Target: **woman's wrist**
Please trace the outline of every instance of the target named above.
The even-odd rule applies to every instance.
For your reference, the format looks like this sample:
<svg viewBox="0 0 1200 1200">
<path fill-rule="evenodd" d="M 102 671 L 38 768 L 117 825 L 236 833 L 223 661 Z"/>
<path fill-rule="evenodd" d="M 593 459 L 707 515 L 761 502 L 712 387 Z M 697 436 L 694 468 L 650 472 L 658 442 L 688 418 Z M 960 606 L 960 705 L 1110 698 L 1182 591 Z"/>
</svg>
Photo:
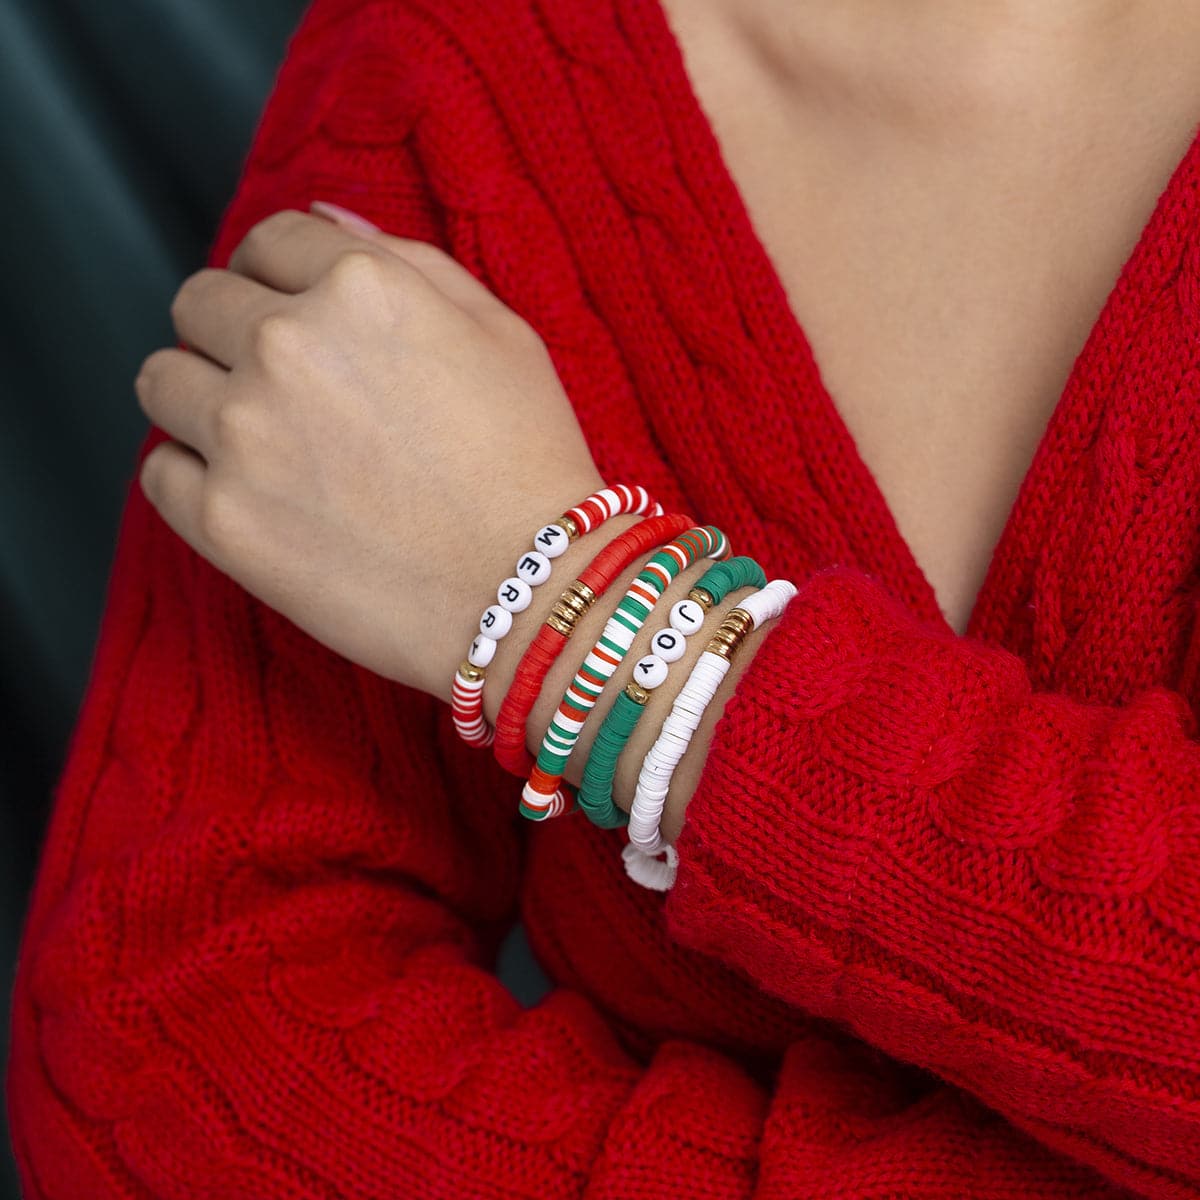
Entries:
<svg viewBox="0 0 1200 1200">
<path fill-rule="evenodd" d="M 598 473 L 535 500 L 521 493 L 509 492 L 503 503 L 509 534 L 489 536 L 471 559 L 461 564 L 460 578 L 449 592 L 444 609 L 430 614 L 429 635 L 424 657 L 427 668 L 423 689 L 450 706 L 455 673 L 469 652 L 473 640 L 481 633 L 480 618 L 487 608 L 497 602 L 499 584 L 514 575 L 522 555 L 533 548 L 534 534 L 605 485 Z M 495 656 L 487 669 L 487 682 L 483 693 L 484 713 L 491 725 L 523 653 L 561 593 L 607 539 L 643 518 L 632 516 L 611 517 L 597 534 L 580 537 L 553 561 L 551 579 L 532 588 L 532 600 L 528 609 L 515 614 L 511 632 L 498 640 Z"/>
<path fill-rule="evenodd" d="M 518 616 L 509 635 L 500 642 L 488 671 L 483 695 L 484 717 L 493 728 L 501 705 L 511 685 L 522 657 L 566 587 L 577 578 L 608 542 L 646 518 L 638 515 L 622 514 L 610 518 L 596 531 L 578 538 L 554 562 L 554 573 L 550 581 L 534 591 L 533 604 Z M 595 641 L 619 595 L 641 568 L 641 560 L 618 577 L 603 596 L 578 620 L 568 645 L 550 669 L 527 724 L 527 747 L 536 755 L 545 729 L 582 656 Z"/>
</svg>

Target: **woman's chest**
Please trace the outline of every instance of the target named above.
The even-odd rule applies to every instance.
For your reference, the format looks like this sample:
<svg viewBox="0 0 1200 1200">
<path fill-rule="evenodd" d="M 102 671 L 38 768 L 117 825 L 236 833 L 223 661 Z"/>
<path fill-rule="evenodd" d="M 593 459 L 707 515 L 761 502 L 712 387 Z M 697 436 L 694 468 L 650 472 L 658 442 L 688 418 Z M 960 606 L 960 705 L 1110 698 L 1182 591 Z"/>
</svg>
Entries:
<svg viewBox="0 0 1200 1200">
<path fill-rule="evenodd" d="M 920 139 L 902 127 L 886 132 L 789 94 L 690 14 L 674 28 L 694 90 L 719 142 L 722 155 L 819 369 L 821 382 L 952 627 L 963 632 L 1003 529 L 1077 359 L 1193 130 L 1164 110 L 1172 135 L 1150 140 L 1109 129 L 1110 147 L 1100 158 L 1077 132 L 1047 135 L 1044 142 L 1014 137 Z M 1098 169 L 1113 172 L 1105 189 L 1095 187 Z"/>
</svg>

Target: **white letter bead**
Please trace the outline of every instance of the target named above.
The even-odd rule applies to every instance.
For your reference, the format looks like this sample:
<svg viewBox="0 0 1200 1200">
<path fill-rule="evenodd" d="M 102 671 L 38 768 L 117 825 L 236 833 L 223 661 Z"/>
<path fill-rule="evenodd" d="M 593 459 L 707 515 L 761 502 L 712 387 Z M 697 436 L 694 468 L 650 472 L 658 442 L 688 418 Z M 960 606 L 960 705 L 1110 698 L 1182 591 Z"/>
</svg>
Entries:
<svg viewBox="0 0 1200 1200">
<path fill-rule="evenodd" d="M 532 590 L 528 583 L 521 579 L 514 576 L 504 580 L 499 587 L 497 595 L 500 605 L 508 611 L 514 613 L 519 613 L 528 608 L 532 601 Z"/>
<path fill-rule="evenodd" d="M 663 658 L 656 654 L 650 654 L 638 660 L 635 665 L 633 677 L 638 684 L 648 690 L 655 689 L 665 682 L 669 672 L 669 665 Z"/>
<path fill-rule="evenodd" d="M 483 614 L 480 623 L 480 632 L 493 639 L 503 638 L 511 629 L 513 622 L 513 615 L 497 603 L 488 607 Z"/>
<path fill-rule="evenodd" d="M 481 633 L 472 642 L 468 656 L 468 661 L 474 666 L 481 668 L 486 668 L 494 658 L 497 646 L 496 640 Z"/>
<path fill-rule="evenodd" d="M 561 555 L 568 548 L 570 541 L 564 528 L 552 523 L 542 527 L 534 537 L 535 549 L 552 559 Z"/>
<path fill-rule="evenodd" d="M 686 636 L 693 634 L 703 625 L 705 610 L 698 602 L 688 599 L 684 599 L 677 602 L 670 611 L 669 621 L 672 628 L 681 632 Z"/>
<path fill-rule="evenodd" d="M 537 586 L 546 581 L 550 576 L 552 570 L 550 560 L 544 553 L 535 550 L 527 552 L 519 559 L 516 568 L 516 575 L 530 585 Z"/>
<path fill-rule="evenodd" d="M 651 652 L 657 655 L 668 663 L 676 662 L 683 656 L 686 646 L 685 639 L 677 630 L 666 628 L 657 632 L 651 640 Z"/>
</svg>

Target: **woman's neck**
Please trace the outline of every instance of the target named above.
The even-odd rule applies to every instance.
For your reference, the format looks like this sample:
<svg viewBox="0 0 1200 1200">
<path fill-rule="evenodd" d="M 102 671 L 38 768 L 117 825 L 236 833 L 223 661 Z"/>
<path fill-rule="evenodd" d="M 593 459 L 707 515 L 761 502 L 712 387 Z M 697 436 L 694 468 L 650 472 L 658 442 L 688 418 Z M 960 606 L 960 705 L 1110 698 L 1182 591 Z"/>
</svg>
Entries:
<svg viewBox="0 0 1200 1200">
<path fill-rule="evenodd" d="M 1052 113 L 1061 105 L 1124 103 L 1158 86 L 1179 88 L 1176 78 L 1200 76 L 1200 0 L 905 0 L 840 0 L 834 5 L 821 0 L 676 0 L 672 7 L 678 20 L 689 20 L 688 10 L 716 5 L 721 20 L 790 91 L 812 102 L 933 130 L 1002 120 L 1030 109 Z M 1200 83 L 1194 90 L 1200 105 Z"/>
</svg>

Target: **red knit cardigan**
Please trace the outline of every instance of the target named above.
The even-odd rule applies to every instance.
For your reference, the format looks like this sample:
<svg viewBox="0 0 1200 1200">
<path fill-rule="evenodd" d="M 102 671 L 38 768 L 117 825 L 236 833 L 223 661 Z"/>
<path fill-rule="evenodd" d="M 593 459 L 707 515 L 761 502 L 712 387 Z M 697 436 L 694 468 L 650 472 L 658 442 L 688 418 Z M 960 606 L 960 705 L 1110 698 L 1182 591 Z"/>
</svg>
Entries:
<svg viewBox="0 0 1200 1200">
<path fill-rule="evenodd" d="M 1075 364 L 1002 535 L 964 637 L 951 631 L 836 409 L 722 160 L 656 0 L 316 0 L 295 37 L 211 258 L 219 266 L 255 219 L 324 196 L 401 233 L 445 245 L 546 338 L 602 474 L 642 482 L 802 588 L 755 656 L 718 726 L 681 840 L 678 886 L 664 898 L 627 881 L 616 835 L 570 817 L 532 827 L 515 816 L 520 783 L 456 739 L 446 706 L 347 663 L 260 603 L 174 536 L 131 483 L 90 681 L 60 784 L 18 969 L 9 1088 L 13 1137 L 28 1200 L 433 1197 L 750 1197 L 1200 1197 L 1200 436 L 1200 139 L 1179 164 Z M 494 976 L 495 947 L 519 911 L 554 990 L 524 1010 Z"/>
</svg>

